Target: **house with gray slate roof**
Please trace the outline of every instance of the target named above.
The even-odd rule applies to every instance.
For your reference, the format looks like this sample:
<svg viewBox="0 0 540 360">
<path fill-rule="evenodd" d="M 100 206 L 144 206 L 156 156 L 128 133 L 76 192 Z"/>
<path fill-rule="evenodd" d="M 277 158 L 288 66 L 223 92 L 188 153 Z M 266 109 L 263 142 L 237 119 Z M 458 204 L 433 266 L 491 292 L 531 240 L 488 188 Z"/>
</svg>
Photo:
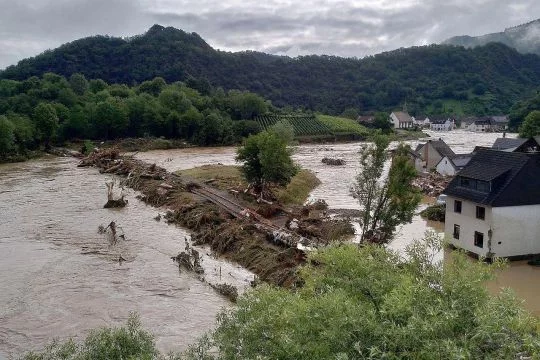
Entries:
<svg viewBox="0 0 540 360">
<path fill-rule="evenodd" d="M 446 176 L 453 176 L 466 166 L 474 154 L 456 154 L 453 156 L 446 156 L 442 158 L 440 162 L 436 166 L 436 171 L 440 174 Z"/>
<path fill-rule="evenodd" d="M 423 162 L 425 170 L 429 171 L 436 168 L 437 164 L 440 162 L 443 157 L 453 157 L 456 155 L 452 149 L 441 139 L 437 140 L 429 140 L 424 144 L 418 145 L 415 151 L 420 155 Z"/>
<path fill-rule="evenodd" d="M 448 185 L 442 193 L 447 195 L 445 221 L 445 235 L 452 245 L 482 257 L 521 257 L 540 253 L 540 153 L 507 152 L 490 149 L 478 148 L 470 160 Z"/>
<path fill-rule="evenodd" d="M 390 114 L 390 120 L 394 126 L 394 128 L 403 128 L 401 129 L 413 128 L 414 124 L 413 119 L 407 112 L 401 111 L 395 111 Z"/>
</svg>

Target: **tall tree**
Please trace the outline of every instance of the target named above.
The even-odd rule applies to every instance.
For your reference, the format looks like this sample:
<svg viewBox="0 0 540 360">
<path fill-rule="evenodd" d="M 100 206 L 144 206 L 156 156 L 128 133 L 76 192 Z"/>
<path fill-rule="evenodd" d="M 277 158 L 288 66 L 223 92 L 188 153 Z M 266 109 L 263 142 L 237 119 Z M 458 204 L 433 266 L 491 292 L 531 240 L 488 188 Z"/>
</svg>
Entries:
<svg viewBox="0 0 540 360">
<path fill-rule="evenodd" d="M 534 110 L 529 113 L 525 118 L 524 122 L 522 124 L 519 129 L 519 133 L 520 137 L 524 138 L 528 138 L 536 136 L 540 134 L 540 110 Z"/>
<path fill-rule="evenodd" d="M 409 149 L 404 145 L 400 145 L 395 151 L 388 175 L 384 175 L 384 166 L 389 157 L 387 150 L 389 139 L 382 135 L 376 135 L 373 144 L 367 145 L 362 149 L 360 159 L 360 171 L 356 178 L 356 182 L 351 190 L 352 194 L 359 202 L 362 209 L 362 224 L 361 242 L 370 241 L 386 243 L 391 239 L 396 227 L 411 220 L 415 210 L 420 201 L 420 196 L 410 184 L 416 175 L 415 169 L 409 161 L 407 154 Z"/>
<path fill-rule="evenodd" d="M 89 84 L 84 75 L 83 75 L 79 73 L 75 73 L 70 76 L 69 83 L 71 88 L 78 96 L 82 96 L 89 88 Z"/>
<path fill-rule="evenodd" d="M 50 147 L 50 142 L 55 135 L 59 125 L 59 120 L 54 106 L 48 103 L 42 103 L 44 102 L 38 104 L 34 110 L 33 115 L 33 119 L 35 124 L 38 137 L 44 143 L 46 147 Z"/>
<path fill-rule="evenodd" d="M 0 158 L 6 157 L 8 154 L 14 150 L 15 135 L 14 132 L 15 128 L 13 124 L 9 121 L 7 117 L 3 115 L 0 115 Z"/>
<path fill-rule="evenodd" d="M 247 181 L 263 192 L 265 184 L 287 184 L 295 174 L 297 170 L 293 163 L 291 156 L 291 152 L 287 147 L 286 141 L 273 132 L 264 131 L 256 135 L 249 136 L 244 142 L 243 146 L 238 149 L 236 160 L 243 163 L 242 168 L 243 174 Z"/>
</svg>

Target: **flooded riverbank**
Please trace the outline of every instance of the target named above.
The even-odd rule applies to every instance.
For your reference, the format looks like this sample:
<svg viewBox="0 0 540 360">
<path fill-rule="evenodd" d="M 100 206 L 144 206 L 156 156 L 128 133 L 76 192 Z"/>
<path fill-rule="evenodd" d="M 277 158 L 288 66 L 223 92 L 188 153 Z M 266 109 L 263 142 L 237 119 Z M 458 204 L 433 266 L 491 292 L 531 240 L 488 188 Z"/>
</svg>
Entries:
<svg viewBox="0 0 540 360">
<path fill-rule="evenodd" d="M 294 160 L 303 167 L 315 172 L 322 184 L 311 193 L 311 199 L 324 199 L 332 209 L 358 209 L 359 205 L 355 199 L 350 195 L 349 190 L 354 181 L 358 168 L 358 152 L 362 143 L 347 143 L 345 144 L 314 144 L 302 145 L 295 147 Z M 172 150 L 160 151 L 160 150 L 137 154 L 137 158 L 162 166 L 171 171 L 190 168 L 206 164 L 221 163 L 225 165 L 232 165 L 236 164 L 234 160 L 236 149 L 231 147 Z M 497 281 L 488 287 L 494 291 L 501 287 L 511 287 L 521 299 L 524 299 L 526 307 L 535 314 L 540 316 L 540 288 L 531 285 L 540 282 L 540 268 L 534 268 L 523 262 L 510 263 L 509 267 L 500 273 Z M 491 146 L 497 137 L 502 137 L 501 133 L 474 133 L 466 131 L 453 131 L 451 132 L 428 132 L 433 140 L 441 138 L 458 154 L 471 152 L 476 146 Z M 422 238 L 427 230 L 432 230 L 442 235 L 445 224 L 424 220 L 417 214 L 435 199 L 425 198 L 418 210 L 411 223 L 400 227 L 390 247 L 397 250 L 402 251 L 413 240 Z M 323 157 L 345 159 L 345 166 L 327 166 L 320 161 Z M 419 140 L 406 142 L 415 148 L 417 144 L 428 140 L 428 138 Z M 507 134 L 507 137 L 516 137 L 516 134 Z"/>
<path fill-rule="evenodd" d="M 153 220 L 159 211 L 135 199 L 135 193 L 128 192 L 129 205 L 125 209 L 115 210 L 102 209 L 106 199 L 105 181 L 109 178 L 94 169 L 81 169 L 76 167 L 76 160 L 67 158 L 46 158 L 41 160 L 0 166 L 0 285 L 0 355 L 14 355 L 30 349 L 40 348 L 54 337 L 63 338 L 81 334 L 94 327 L 118 325 L 124 322 L 130 311 L 138 312 L 145 327 L 156 335 L 157 344 L 161 351 L 183 350 L 199 336 L 214 326 L 216 313 L 231 303 L 189 273 L 179 273 L 178 266 L 170 259 L 184 249 L 187 231 Z M 218 279 L 221 266 L 222 281 L 247 286 L 253 275 L 239 267 L 205 256 L 202 263 L 209 276 Z M 97 232 L 99 225 L 105 225 L 114 220 L 122 228 L 126 239 L 111 247 L 106 238 Z M 118 262 L 119 255 L 128 261 Z"/>
</svg>

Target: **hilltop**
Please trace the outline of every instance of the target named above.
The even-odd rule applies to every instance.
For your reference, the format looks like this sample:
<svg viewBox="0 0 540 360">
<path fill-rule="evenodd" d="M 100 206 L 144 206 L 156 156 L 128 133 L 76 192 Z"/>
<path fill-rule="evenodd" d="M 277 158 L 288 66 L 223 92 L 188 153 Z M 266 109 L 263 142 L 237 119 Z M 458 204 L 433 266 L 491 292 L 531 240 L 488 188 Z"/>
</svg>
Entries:
<svg viewBox="0 0 540 360">
<path fill-rule="evenodd" d="M 443 42 L 443 44 L 447 44 L 468 47 L 482 46 L 492 42 L 499 42 L 515 49 L 521 53 L 534 53 L 540 56 L 540 19 L 537 19 L 528 23 L 506 29 L 502 32 L 488 34 L 475 37 L 465 35 L 453 37 Z"/>
<path fill-rule="evenodd" d="M 540 82 L 540 56 L 521 53 L 503 44 L 491 44 L 470 49 L 447 45 L 434 45 L 400 49 L 360 59 L 331 56 L 305 56 L 293 58 L 248 51 L 232 53 L 215 50 L 198 35 L 173 28 L 154 25 L 145 34 L 129 38 L 94 36 L 74 41 L 25 60 L 0 72 L 0 78 L 22 80 L 48 72 L 69 76 L 74 73 L 81 73 L 91 79 L 100 78 L 110 83 L 136 84 L 160 76 L 170 83 L 195 78 L 201 83 L 229 89 L 249 90 L 269 99 L 278 107 L 288 106 L 338 115 L 349 107 L 364 111 L 392 110 L 406 103 L 410 113 L 440 113 L 467 114 L 506 113 L 514 102 L 535 92 Z"/>
</svg>

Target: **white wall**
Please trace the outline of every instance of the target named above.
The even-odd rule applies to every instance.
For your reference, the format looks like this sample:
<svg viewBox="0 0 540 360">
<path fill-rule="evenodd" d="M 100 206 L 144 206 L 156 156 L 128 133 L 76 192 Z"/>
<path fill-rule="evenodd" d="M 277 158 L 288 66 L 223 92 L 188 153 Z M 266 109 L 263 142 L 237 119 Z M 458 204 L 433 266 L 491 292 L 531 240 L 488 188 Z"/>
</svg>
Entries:
<svg viewBox="0 0 540 360">
<path fill-rule="evenodd" d="M 437 164 L 436 169 L 439 174 L 447 176 L 454 176 L 456 172 L 456 170 L 453 165 L 451 161 L 446 157 L 443 157 L 441 161 Z"/>
<path fill-rule="evenodd" d="M 540 254 L 540 205 L 504 207 L 486 207 L 486 213 L 485 220 L 476 219 L 476 204 L 462 199 L 462 214 L 454 213 L 454 198 L 449 196 L 446 201 L 445 236 L 449 242 L 455 246 L 476 254 L 480 256 L 485 256 L 489 250 L 489 239 L 488 230 L 492 230 L 491 251 L 495 256 L 501 257 L 520 256 L 534 254 Z M 482 232 L 484 236 L 484 247 L 480 248 L 474 245 L 474 231 Z M 459 241 L 453 238 L 454 224 L 460 225 L 460 237 Z"/>
<path fill-rule="evenodd" d="M 399 128 L 399 121 L 396 115 L 392 112 L 390 115 L 390 119 L 394 126 L 394 128 Z"/>
<path fill-rule="evenodd" d="M 498 207 L 492 208 L 493 220 L 493 225 L 492 250 L 496 255 L 501 257 L 516 256 L 540 253 L 540 205 L 531 205 L 529 206 Z"/>
<path fill-rule="evenodd" d="M 448 196 L 446 202 L 445 225 L 445 237 L 454 246 L 476 254 L 480 256 L 485 256 L 489 250 L 489 240 L 488 231 L 490 230 L 492 221 L 492 212 L 490 207 L 485 206 L 485 220 L 476 219 L 476 204 L 462 199 L 462 209 L 461 214 L 454 212 L 454 200 L 460 200 L 453 197 Z M 484 236 L 483 249 L 474 245 L 474 235 L 475 231 L 482 232 Z M 453 239 L 453 234 L 454 224 L 460 225 L 460 236 L 459 240 Z"/>
</svg>

